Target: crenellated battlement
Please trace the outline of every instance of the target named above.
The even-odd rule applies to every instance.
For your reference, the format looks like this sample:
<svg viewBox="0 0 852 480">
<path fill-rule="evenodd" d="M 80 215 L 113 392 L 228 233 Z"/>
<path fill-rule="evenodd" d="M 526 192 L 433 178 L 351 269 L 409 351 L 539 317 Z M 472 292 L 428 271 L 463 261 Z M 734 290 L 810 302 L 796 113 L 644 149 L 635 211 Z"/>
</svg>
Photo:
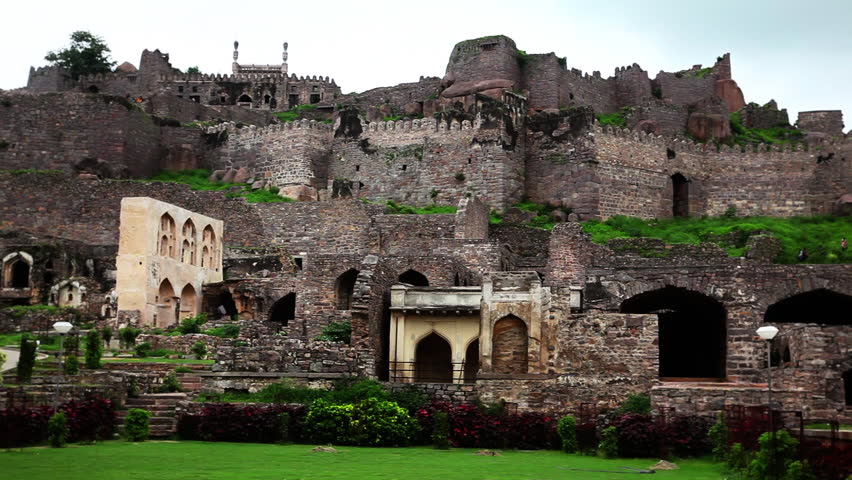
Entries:
<svg viewBox="0 0 852 480">
<path fill-rule="evenodd" d="M 282 83 L 315 82 L 331 86 L 336 86 L 335 80 L 327 76 L 298 76 L 294 74 L 278 74 L 278 75 L 262 73 L 239 73 L 235 74 L 182 74 L 178 75 L 162 74 L 158 77 L 161 82 L 242 82 L 265 83 L 275 84 Z"/>
<path fill-rule="evenodd" d="M 215 134 L 226 131 L 228 132 L 229 136 L 244 137 L 259 137 L 278 134 L 282 132 L 297 130 L 301 131 L 310 130 L 331 132 L 332 126 L 326 123 L 318 122 L 314 120 L 303 119 L 298 121 L 280 123 L 263 127 L 259 127 L 255 125 L 247 125 L 239 128 L 235 122 L 228 122 L 206 128 L 205 133 L 210 134 Z"/>
</svg>

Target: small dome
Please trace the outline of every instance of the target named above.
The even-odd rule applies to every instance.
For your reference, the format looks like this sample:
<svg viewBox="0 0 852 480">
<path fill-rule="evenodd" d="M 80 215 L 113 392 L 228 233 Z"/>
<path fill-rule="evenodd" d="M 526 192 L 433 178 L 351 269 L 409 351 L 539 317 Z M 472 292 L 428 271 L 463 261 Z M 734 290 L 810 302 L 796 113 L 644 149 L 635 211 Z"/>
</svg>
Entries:
<svg viewBox="0 0 852 480">
<path fill-rule="evenodd" d="M 136 67 L 132 64 L 128 62 L 124 62 L 116 68 L 115 72 L 130 73 L 135 73 L 138 71 Z"/>
</svg>

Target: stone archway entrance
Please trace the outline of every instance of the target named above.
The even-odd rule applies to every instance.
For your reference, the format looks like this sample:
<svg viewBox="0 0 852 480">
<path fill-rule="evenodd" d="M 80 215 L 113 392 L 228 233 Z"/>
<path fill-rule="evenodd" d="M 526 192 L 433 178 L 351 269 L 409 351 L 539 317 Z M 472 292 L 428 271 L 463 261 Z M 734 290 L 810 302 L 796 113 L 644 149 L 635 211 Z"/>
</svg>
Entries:
<svg viewBox="0 0 852 480">
<path fill-rule="evenodd" d="M 659 373 L 660 379 L 685 381 L 717 380 L 725 377 L 727 340 L 726 329 L 726 310 L 721 303 L 701 293 L 673 286 L 666 287 L 636 295 L 624 301 L 621 305 L 621 313 L 652 313 L 658 315 Z"/>
<path fill-rule="evenodd" d="M 295 319 L 296 301 L 296 296 L 295 292 L 291 292 L 274 303 L 270 312 L 269 321 L 279 323 L 283 326 L 287 326 L 291 320 Z"/>
<path fill-rule="evenodd" d="M 450 343 L 439 335 L 433 332 L 422 339 L 418 342 L 415 353 L 415 382 L 441 383 L 453 383 L 452 353 Z"/>
<path fill-rule="evenodd" d="M 681 173 L 677 173 L 671 176 L 673 197 L 672 198 L 672 212 L 675 217 L 689 217 L 689 181 Z"/>
<path fill-rule="evenodd" d="M 494 373 L 519 374 L 528 374 L 528 349 L 529 341 L 526 323 L 521 319 L 513 315 L 509 315 L 499 320 L 494 324 L 492 339 L 492 368 Z"/>
</svg>

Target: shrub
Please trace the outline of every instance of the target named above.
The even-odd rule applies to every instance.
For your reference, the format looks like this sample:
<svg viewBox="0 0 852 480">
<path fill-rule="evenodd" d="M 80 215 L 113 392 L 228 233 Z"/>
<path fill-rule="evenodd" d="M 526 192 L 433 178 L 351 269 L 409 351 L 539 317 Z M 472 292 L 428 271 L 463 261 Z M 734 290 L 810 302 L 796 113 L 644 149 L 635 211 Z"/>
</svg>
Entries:
<svg viewBox="0 0 852 480">
<path fill-rule="evenodd" d="M 206 344 L 202 341 L 197 341 L 191 348 L 191 352 L 199 359 L 204 359 L 207 354 L 207 348 Z"/>
<path fill-rule="evenodd" d="M 631 413 L 641 415 L 649 415 L 651 408 L 650 397 L 646 394 L 630 394 L 626 400 L 618 407 L 617 412 L 620 415 Z"/>
<path fill-rule="evenodd" d="M 660 438 L 658 426 L 654 419 L 648 415 L 641 415 L 633 413 L 628 413 L 620 417 L 614 422 L 617 432 L 618 450 L 621 456 L 629 458 L 642 457 L 651 457 L 658 456 L 660 449 Z"/>
<path fill-rule="evenodd" d="M 708 432 L 708 436 L 712 445 L 712 453 L 714 458 L 718 461 L 722 461 L 726 458 L 729 448 L 729 433 L 726 418 L 724 412 L 719 412 L 716 423 L 712 426 Z"/>
<path fill-rule="evenodd" d="M 398 390 L 390 392 L 388 396 L 388 400 L 392 401 L 404 408 L 411 414 L 415 412 L 420 408 L 426 404 L 428 400 L 421 389 L 415 385 L 409 384 Z"/>
<path fill-rule="evenodd" d="M 121 342 L 124 346 L 124 348 L 128 348 L 132 347 L 135 343 L 136 339 L 141 332 L 141 330 L 137 328 L 133 327 L 126 327 L 119 330 L 119 337 Z"/>
<path fill-rule="evenodd" d="M 665 441 L 667 445 L 671 447 L 675 455 L 679 457 L 694 457 L 703 455 L 709 453 L 713 450 L 713 444 L 708 436 L 709 424 L 707 419 L 696 416 L 677 416 L 670 421 L 661 434 L 665 436 Z"/>
<path fill-rule="evenodd" d="M 34 341 L 32 341 L 28 335 L 23 335 L 21 338 L 19 358 L 18 360 L 16 373 L 18 382 L 21 383 L 29 383 L 30 379 L 31 379 L 36 357 L 36 345 Z"/>
<path fill-rule="evenodd" d="M 115 432 L 117 420 L 114 404 L 108 399 L 93 398 L 83 401 L 69 401 L 58 408 L 67 415 L 70 432 L 69 441 L 73 442 L 103 440 L 112 438 Z"/>
<path fill-rule="evenodd" d="M 62 412 L 57 412 L 50 417 L 47 427 L 49 439 L 51 446 L 55 448 L 61 448 L 66 444 L 69 434 L 66 414 Z"/>
<path fill-rule="evenodd" d="M 466 178 L 465 174 L 462 172 L 457 172 L 455 175 L 455 180 L 460 181 L 464 181 Z"/>
<path fill-rule="evenodd" d="M 784 480 L 816 480 L 816 476 L 814 475 L 810 466 L 806 460 L 804 461 L 797 460 L 790 463 L 788 466 L 786 475 L 784 476 Z"/>
<path fill-rule="evenodd" d="M 751 460 L 749 452 L 745 449 L 741 443 L 734 443 L 729 449 L 725 459 L 727 470 L 731 472 L 738 472 L 747 468 Z"/>
<path fill-rule="evenodd" d="M 206 314 L 202 313 L 194 317 L 184 318 L 181 322 L 177 329 L 181 334 L 194 334 L 201 333 L 201 327 L 206 321 Z"/>
<path fill-rule="evenodd" d="M 573 416 L 568 415 L 561 418 L 558 423 L 557 430 L 562 442 L 562 450 L 567 453 L 573 453 L 577 451 L 578 447 L 577 443 L 576 422 Z"/>
<path fill-rule="evenodd" d="M 74 354 L 72 354 L 64 359 L 63 366 L 63 370 L 65 374 L 70 375 L 75 375 L 79 374 L 80 369 L 79 365 L 79 361 L 78 357 Z"/>
<path fill-rule="evenodd" d="M 314 340 L 324 341 L 341 342 L 349 344 L 351 338 L 352 328 L 350 321 L 343 321 L 339 322 L 333 322 L 326 326 L 322 331 Z"/>
<path fill-rule="evenodd" d="M 62 342 L 64 351 L 70 355 L 77 355 L 79 352 L 79 336 L 75 333 L 67 336 Z M 51 339 L 47 344 L 52 344 L 52 337 Z"/>
<path fill-rule="evenodd" d="M 589 454 L 595 452 L 599 445 L 597 434 L 597 427 L 595 423 L 591 422 L 577 425 L 576 430 L 577 443 L 579 451 L 584 454 Z"/>
<path fill-rule="evenodd" d="M 161 393 L 167 393 L 178 392 L 182 391 L 182 387 L 176 376 L 176 374 L 173 370 L 164 377 L 162 385 L 157 389 Z"/>
<path fill-rule="evenodd" d="M 149 435 L 149 421 L 151 414 L 148 410 L 132 408 L 128 410 L 125 420 L 125 435 L 129 441 L 137 442 L 146 440 Z"/>
<path fill-rule="evenodd" d="M 4 351 L 0 351 L 0 366 L 1 366 L 5 363 L 6 359 L 6 357 L 5 353 L 2 352 Z M 2 383 L 3 382 L 2 369 L 0 369 L 0 383 Z"/>
<path fill-rule="evenodd" d="M 223 338 L 236 338 L 239 336 L 240 328 L 238 325 L 229 324 L 207 330 L 203 332 L 204 334 L 218 337 Z"/>
<path fill-rule="evenodd" d="M 431 437 L 433 445 L 438 449 L 449 449 L 450 445 L 449 440 L 449 418 L 446 412 L 439 411 L 434 413 L 434 420 L 432 433 L 432 437 Z"/>
<path fill-rule="evenodd" d="M 115 430 L 116 417 L 113 405 L 110 400 L 93 398 L 85 401 L 73 401 L 60 405 L 57 411 L 65 414 L 68 431 L 67 441 L 72 442 L 88 440 L 111 438 Z M 55 412 L 48 407 L 38 407 L 29 409 L 12 409 L 0 410 L 0 448 L 20 447 L 46 442 L 49 438 L 49 420 Z"/>
<path fill-rule="evenodd" d="M 279 430 L 280 434 L 279 435 L 281 442 L 288 442 L 290 439 L 289 435 L 290 427 L 290 415 L 287 411 L 279 414 L 278 418 Z"/>
<path fill-rule="evenodd" d="M 243 406 L 225 403 L 219 404 L 206 404 L 197 421 L 197 433 L 191 430 L 194 419 L 185 419 L 181 432 L 182 438 L 192 438 L 195 434 L 198 438 L 208 441 L 273 443 L 279 441 L 281 437 L 281 431 L 280 414 L 287 412 L 290 416 L 289 430 L 288 432 L 290 440 L 297 441 L 302 438 L 302 431 L 305 414 L 305 407 L 301 405 Z"/>
<path fill-rule="evenodd" d="M 109 326 L 105 326 L 101 331 L 101 336 L 104 342 L 107 346 L 108 347 L 113 335 L 113 331 L 111 327 Z"/>
<path fill-rule="evenodd" d="M 334 404 L 322 399 L 317 400 L 311 404 L 305 422 L 305 435 L 311 442 L 323 444 L 328 443 L 367 446 L 405 446 L 412 440 L 417 432 L 417 423 L 403 408 L 392 402 L 370 398 L 356 404 Z"/>
<path fill-rule="evenodd" d="M 102 340 L 99 331 L 95 329 L 91 329 L 87 334 L 86 339 L 86 345 L 85 360 L 86 368 L 91 369 L 97 369 L 101 367 L 101 358 L 103 350 Z"/>
<path fill-rule="evenodd" d="M 601 432 L 601 440 L 598 451 L 600 455 L 605 458 L 617 458 L 619 453 L 618 444 L 618 439 L 617 428 L 614 426 L 605 427 Z"/>
<path fill-rule="evenodd" d="M 176 373 L 193 373 L 194 371 L 192 368 L 184 366 L 179 366 L 174 369 L 175 374 Z"/>
<path fill-rule="evenodd" d="M 758 438 L 759 449 L 748 466 L 747 477 L 754 480 L 777 479 L 786 474 L 788 468 L 795 458 L 799 441 L 793 437 L 785 430 L 778 430 L 773 437 L 771 432 L 764 433 Z"/>
<path fill-rule="evenodd" d="M 139 358 L 145 358 L 149 356 L 151 352 L 152 348 L 151 344 L 147 342 L 143 342 L 135 346 L 134 351 L 134 355 Z"/>
</svg>

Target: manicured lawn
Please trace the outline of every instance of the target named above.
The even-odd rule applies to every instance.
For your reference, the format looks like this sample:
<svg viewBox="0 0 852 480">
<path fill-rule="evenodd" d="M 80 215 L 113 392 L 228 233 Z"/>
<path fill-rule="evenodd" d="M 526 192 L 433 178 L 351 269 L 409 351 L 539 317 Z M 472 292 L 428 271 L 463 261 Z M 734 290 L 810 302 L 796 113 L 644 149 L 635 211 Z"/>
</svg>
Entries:
<svg viewBox="0 0 852 480">
<path fill-rule="evenodd" d="M 313 453 L 310 445 L 285 445 L 188 442 L 154 442 L 134 443 L 114 441 L 92 446 L 71 446 L 63 449 L 37 448 L 0 452 L 0 470 L 5 478 L 24 478 L 76 480 L 111 480 L 125 478 L 161 480 L 257 480 L 261 479 L 290 480 L 304 479 L 403 480 L 458 480 L 642 479 L 634 473 L 618 473 L 571 471 L 567 469 L 617 470 L 621 467 L 645 468 L 656 463 L 655 459 L 605 460 L 597 457 L 569 455 L 554 451 L 521 452 L 505 451 L 502 456 L 495 457 L 474 455 L 475 450 L 463 449 L 441 451 L 426 447 L 398 448 L 373 448 L 337 447 L 340 453 Z M 723 479 L 722 466 L 705 460 L 676 461 L 681 470 L 659 471 L 653 478 L 659 480 L 698 480 Z"/>
<path fill-rule="evenodd" d="M 102 363 L 157 363 L 180 364 L 198 364 L 211 365 L 215 363 L 215 360 L 210 359 L 206 360 L 192 359 L 175 359 L 160 357 L 148 357 L 144 358 L 101 358 Z"/>
</svg>

